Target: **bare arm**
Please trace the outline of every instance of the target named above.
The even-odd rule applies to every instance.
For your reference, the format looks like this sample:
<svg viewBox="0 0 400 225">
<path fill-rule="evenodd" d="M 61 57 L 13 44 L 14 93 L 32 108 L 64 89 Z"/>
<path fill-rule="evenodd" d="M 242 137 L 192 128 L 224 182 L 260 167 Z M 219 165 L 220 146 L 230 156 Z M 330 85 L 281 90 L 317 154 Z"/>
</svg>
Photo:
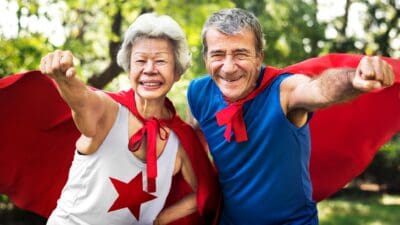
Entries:
<svg viewBox="0 0 400 225">
<path fill-rule="evenodd" d="M 63 98 L 70 107 L 72 112 L 75 123 L 82 134 L 88 137 L 94 137 L 98 130 L 99 122 L 103 117 L 106 110 L 107 99 L 107 96 L 99 92 L 95 92 L 88 87 L 79 79 L 75 76 L 76 72 L 73 63 L 73 55 L 68 51 L 60 51 L 58 50 L 53 53 L 50 53 L 42 58 L 40 67 L 42 73 L 47 75 L 56 81 L 60 93 Z"/>
<path fill-rule="evenodd" d="M 394 81 L 394 76 L 393 71 L 390 65 L 377 57 L 366 57 L 361 59 L 357 69 L 340 68 L 336 69 L 330 69 L 323 72 L 319 77 L 312 79 L 303 75 L 294 75 L 284 80 L 281 86 L 281 104 L 285 113 L 291 122 L 298 126 L 302 126 L 305 122 L 307 117 L 307 112 L 313 111 L 317 109 L 327 107 L 334 104 L 350 100 L 358 96 L 363 93 L 392 85 Z"/>
<path fill-rule="evenodd" d="M 344 102 L 360 95 L 363 92 L 354 88 L 351 83 L 355 73 L 354 69 L 342 68 L 344 69 L 329 69 L 325 71 L 318 77 L 313 79 L 304 75 L 294 75 L 283 82 L 281 88 L 292 87 L 286 92 L 287 96 L 287 111 L 289 112 L 295 109 L 302 109 L 306 111 L 313 111 L 317 109 L 326 107 L 336 103 Z"/>
<path fill-rule="evenodd" d="M 193 213 L 197 210 L 196 194 L 197 188 L 197 180 L 192 168 L 190 160 L 184 150 L 183 150 L 181 146 L 178 152 L 178 156 L 181 161 L 181 165 L 180 170 L 185 180 L 191 187 L 193 191 L 177 202 L 173 205 L 167 208 L 160 212 L 160 213 L 156 219 L 153 224 L 158 225 L 167 224 L 176 220 L 184 217 Z"/>
</svg>

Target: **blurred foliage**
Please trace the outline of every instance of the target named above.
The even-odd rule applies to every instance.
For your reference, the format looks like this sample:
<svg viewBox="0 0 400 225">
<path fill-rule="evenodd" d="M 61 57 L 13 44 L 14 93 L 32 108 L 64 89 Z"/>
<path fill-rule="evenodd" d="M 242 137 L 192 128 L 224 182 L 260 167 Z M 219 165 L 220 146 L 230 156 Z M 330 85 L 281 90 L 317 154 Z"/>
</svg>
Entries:
<svg viewBox="0 0 400 225">
<path fill-rule="evenodd" d="M 398 212 L 400 209 L 400 195 L 391 195 L 379 193 L 373 193 L 360 191 L 358 190 L 344 189 L 336 195 L 338 196 L 323 201 L 318 204 L 319 217 L 320 221 L 320 225 L 395 225 L 399 224 L 400 219 L 400 215 Z"/>
<path fill-rule="evenodd" d="M 5 195 L 0 194 L 0 202 L 8 202 L 9 200 L 7 196 Z"/>
<path fill-rule="evenodd" d="M 10 202 L 8 202 L 5 196 L 0 195 L 0 224 L 3 225 L 45 225 L 47 221 L 47 219 L 40 216 L 32 212 L 22 210 L 16 207 Z M 5 200 L 1 199 L 4 197 Z"/>
<path fill-rule="evenodd" d="M 0 20 L 0 77 L 26 70 L 37 69 L 42 56 L 56 49 L 68 49 L 74 53 L 79 76 L 90 85 L 108 90 L 116 90 L 129 87 L 126 75 L 116 64 L 115 56 L 127 27 L 142 13 L 155 12 L 172 16 L 183 28 L 186 33 L 193 56 L 193 66 L 172 89 L 169 95 L 173 100 L 181 116 L 186 118 L 186 90 L 190 80 L 206 73 L 202 59 L 200 35 L 203 24 L 211 13 L 226 7 L 240 7 L 253 12 L 260 20 L 263 26 L 267 43 L 265 51 L 265 63 L 273 66 L 282 67 L 312 57 L 332 52 L 348 52 L 366 54 L 375 54 L 393 57 L 400 57 L 400 43 L 399 24 L 400 2 L 396 0 L 341 0 L 342 8 L 333 10 L 334 0 L 261 0 L 199 0 L 195 1 L 175 0 L 143 0 L 139 1 L 107 0 L 68 0 L 64 1 L 50 0 L 33 1 L 19 0 L 0 0 L 0 14 L 7 18 Z M 381 153 L 388 157 L 384 152 L 399 152 L 399 147 L 395 144 L 389 144 L 392 149 Z M 334 16 L 328 19 L 322 19 L 328 12 Z M 353 26 L 354 22 L 361 24 L 357 29 Z M 323 6 L 329 10 L 322 11 Z M 393 143 L 398 143 L 397 138 Z"/>
<path fill-rule="evenodd" d="M 384 145 L 375 157 L 373 161 L 362 175 L 357 178 L 360 182 L 365 182 L 375 183 L 379 185 L 383 191 L 389 192 L 400 193 L 400 139 L 400 135 L 397 135 L 388 143 Z"/>
<path fill-rule="evenodd" d="M 35 34 L 30 37 L 24 37 L 16 39 L 12 39 L 7 41 L 0 41 L 0 47 L 1 51 L 0 56 L 0 74 L 8 74 L 17 71 L 25 70 L 34 69 L 38 67 L 38 61 L 42 56 L 44 51 L 50 51 L 53 47 L 48 45 L 43 44 L 46 40 L 42 35 Z M 42 48 L 38 48 L 39 45 Z M 16 49 L 17 51 L 18 54 L 16 54 Z"/>
<path fill-rule="evenodd" d="M 75 54 L 79 74 L 89 85 L 109 90 L 116 90 L 129 86 L 124 78 L 118 75 L 125 73 L 115 65 L 115 55 L 126 29 L 140 13 L 153 12 L 169 15 L 176 19 L 186 32 L 193 56 L 193 66 L 183 77 L 170 93 L 181 115 L 185 118 L 186 110 L 186 95 L 185 91 L 190 80 L 205 73 L 204 64 L 202 60 L 200 36 L 202 25 L 211 13 L 225 7 L 241 7 L 253 12 L 260 20 L 264 28 L 267 45 L 265 52 L 265 64 L 281 67 L 312 57 L 331 52 L 353 52 L 367 54 L 379 54 L 395 57 L 400 56 L 399 25 L 399 2 L 392 0 L 344 0 L 344 11 L 328 21 L 317 19 L 322 5 L 331 4 L 335 1 L 299 0 L 245 0 L 199 0 L 195 1 L 175 0 L 143 0 L 139 1 L 107 0 L 68 0 L 64 1 L 50 0 L 33 1 L 17 0 L 0 0 L 0 8 L 3 15 L 9 19 L 0 23 L 0 77 L 30 69 L 37 69 L 42 56 L 56 49 L 69 49 Z M 352 8 L 362 9 L 365 13 L 354 18 L 363 26 L 363 33 L 356 35 L 349 24 L 349 13 Z M 333 31 L 337 35 L 326 37 L 327 30 Z"/>
</svg>

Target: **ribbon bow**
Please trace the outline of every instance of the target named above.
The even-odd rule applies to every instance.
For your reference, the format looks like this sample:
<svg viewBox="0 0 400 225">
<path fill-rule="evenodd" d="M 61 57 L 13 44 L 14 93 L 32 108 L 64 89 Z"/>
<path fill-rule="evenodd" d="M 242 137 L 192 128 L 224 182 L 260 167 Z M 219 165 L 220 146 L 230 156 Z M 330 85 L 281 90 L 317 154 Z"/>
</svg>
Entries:
<svg viewBox="0 0 400 225">
<path fill-rule="evenodd" d="M 246 126 L 243 117 L 243 103 L 239 102 L 232 104 L 216 113 L 216 116 L 217 122 L 219 126 L 226 125 L 226 128 L 224 134 L 225 139 L 230 143 L 232 128 L 235 135 L 235 140 L 238 142 L 243 142 L 248 140 L 246 129 Z"/>
<path fill-rule="evenodd" d="M 156 192 L 157 162 L 157 154 L 156 150 L 157 144 L 157 134 L 160 133 L 160 138 L 165 141 L 168 137 L 168 134 L 166 128 L 176 119 L 177 115 L 172 103 L 167 97 L 165 100 L 164 105 L 172 115 L 172 118 L 168 119 L 158 119 L 154 117 L 147 119 L 143 118 L 138 111 L 134 100 L 135 92 L 131 89 L 127 91 L 123 91 L 118 94 L 111 96 L 116 100 L 129 109 L 129 110 L 137 119 L 143 123 L 143 127 L 136 132 L 129 140 L 128 147 L 130 151 L 134 152 L 138 150 L 144 141 L 145 136 L 147 136 L 146 143 L 146 166 L 148 186 L 148 192 Z M 161 134 L 160 130 L 163 130 L 165 134 L 163 137 Z"/>
<path fill-rule="evenodd" d="M 250 93 L 247 97 L 236 102 L 230 102 L 225 99 L 229 105 L 216 113 L 216 119 L 219 126 L 227 125 L 224 134 L 225 139 L 230 143 L 232 130 L 235 136 L 236 142 L 244 142 L 248 140 L 246 125 L 244 121 L 243 114 L 243 105 L 247 102 L 253 99 L 267 87 L 273 79 L 280 71 L 273 68 L 266 68 L 263 74 L 262 80 L 260 85 Z"/>
<path fill-rule="evenodd" d="M 157 154 L 156 150 L 157 144 L 157 133 L 159 133 L 162 140 L 166 140 L 168 137 L 167 131 L 159 119 L 153 117 L 149 119 L 144 121 L 143 127 L 136 132 L 129 140 L 128 147 L 130 151 L 134 152 L 138 150 L 143 143 L 143 140 L 147 134 L 146 159 L 147 181 L 148 192 L 156 192 L 156 187 L 157 167 Z M 164 130 L 165 136 L 161 136 L 161 130 Z"/>
</svg>

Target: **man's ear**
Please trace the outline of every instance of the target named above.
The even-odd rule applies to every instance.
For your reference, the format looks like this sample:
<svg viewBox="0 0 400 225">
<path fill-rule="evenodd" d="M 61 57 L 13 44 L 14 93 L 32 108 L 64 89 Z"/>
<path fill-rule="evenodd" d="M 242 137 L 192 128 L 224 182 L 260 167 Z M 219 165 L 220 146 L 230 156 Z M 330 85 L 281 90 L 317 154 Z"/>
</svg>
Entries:
<svg viewBox="0 0 400 225">
<path fill-rule="evenodd" d="M 209 70 L 207 60 L 207 56 L 203 54 L 203 60 L 205 67 L 207 71 Z"/>
<path fill-rule="evenodd" d="M 261 52 L 257 54 L 257 57 L 259 61 L 258 60 L 258 64 L 259 68 L 263 63 L 264 57 L 264 53 L 262 50 Z"/>
<path fill-rule="evenodd" d="M 264 58 L 264 51 L 261 51 L 260 54 L 261 59 L 263 60 Z"/>
</svg>

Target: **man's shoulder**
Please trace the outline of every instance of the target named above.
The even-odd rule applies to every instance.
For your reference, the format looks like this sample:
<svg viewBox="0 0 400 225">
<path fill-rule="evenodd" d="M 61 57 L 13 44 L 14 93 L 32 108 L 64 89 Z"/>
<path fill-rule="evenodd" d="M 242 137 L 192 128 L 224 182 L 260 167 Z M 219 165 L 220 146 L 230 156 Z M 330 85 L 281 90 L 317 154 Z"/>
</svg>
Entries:
<svg viewBox="0 0 400 225">
<path fill-rule="evenodd" d="M 193 92 L 196 93 L 200 92 L 205 91 L 209 92 L 213 86 L 215 86 L 214 82 L 213 81 L 210 76 L 211 75 L 203 75 L 203 76 L 196 78 L 191 81 L 189 85 L 188 91 L 189 93 Z"/>
<path fill-rule="evenodd" d="M 209 108 L 207 107 L 202 107 L 211 103 L 213 98 L 209 97 L 212 96 L 218 95 L 218 88 L 215 84 L 213 80 L 211 79 L 210 75 L 206 75 L 195 79 L 190 82 L 187 92 L 187 98 L 189 106 L 194 117 L 199 121 L 199 117 L 206 115 L 199 112 Z"/>
<path fill-rule="evenodd" d="M 205 85 L 209 84 L 213 82 L 213 80 L 212 80 L 210 75 L 206 74 L 207 75 L 203 75 L 192 80 L 190 85 L 192 86 L 193 85 L 197 86 L 198 85 Z"/>
</svg>

